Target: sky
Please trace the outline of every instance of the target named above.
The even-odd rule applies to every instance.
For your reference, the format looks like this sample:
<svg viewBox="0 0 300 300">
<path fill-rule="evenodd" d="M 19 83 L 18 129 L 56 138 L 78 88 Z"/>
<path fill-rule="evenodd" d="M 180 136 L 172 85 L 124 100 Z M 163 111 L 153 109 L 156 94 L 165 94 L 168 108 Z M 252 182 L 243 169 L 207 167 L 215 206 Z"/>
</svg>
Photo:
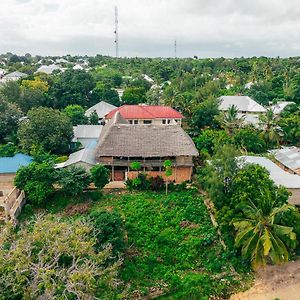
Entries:
<svg viewBox="0 0 300 300">
<path fill-rule="evenodd" d="M 10 52 L 19 54 L 62 55 L 68 54 L 75 55 L 115 55 L 114 36 L 114 7 L 118 5 L 119 19 L 119 56 L 136 57 L 175 57 L 174 41 L 177 40 L 177 57 L 184 57 L 224 57 L 279 56 L 284 57 L 300 55 L 300 0 L 120 0 L 0 0 L 0 53 Z"/>
</svg>

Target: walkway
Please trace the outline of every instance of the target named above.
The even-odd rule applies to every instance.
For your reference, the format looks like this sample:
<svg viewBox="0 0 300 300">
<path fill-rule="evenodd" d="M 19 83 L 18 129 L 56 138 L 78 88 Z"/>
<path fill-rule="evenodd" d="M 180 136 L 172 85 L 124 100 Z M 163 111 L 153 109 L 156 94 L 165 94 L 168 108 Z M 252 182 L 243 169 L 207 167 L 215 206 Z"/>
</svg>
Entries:
<svg viewBox="0 0 300 300">
<path fill-rule="evenodd" d="M 124 181 L 112 181 L 110 182 L 106 185 L 105 185 L 104 189 L 126 189 L 126 186 Z"/>
</svg>

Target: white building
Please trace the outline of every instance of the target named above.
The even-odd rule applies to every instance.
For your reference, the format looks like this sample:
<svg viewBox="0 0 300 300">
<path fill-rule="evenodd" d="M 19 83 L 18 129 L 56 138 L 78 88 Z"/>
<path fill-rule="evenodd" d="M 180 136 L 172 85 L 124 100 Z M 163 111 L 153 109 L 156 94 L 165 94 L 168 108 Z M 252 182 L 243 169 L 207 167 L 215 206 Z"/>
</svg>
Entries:
<svg viewBox="0 0 300 300">
<path fill-rule="evenodd" d="M 152 84 L 154 83 L 154 81 L 151 77 L 146 74 L 141 75 L 144 77 L 142 78 Z"/>
<path fill-rule="evenodd" d="M 37 71 L 34 73 L 44 73 L 48 75 L 51 75 L 54 71 L 58 70 L 62 71 L 63 70 L 60 66 L 53 64 L 52 64 L 48 66 L 47 65 L 43 65 L 39 67 Z"/>
<path fill-rule="evenodd" d="M 295 102 L 287 101 L 283 101 L 279 102 L 271 106 L 270 108 L 274 113 L 274 114 L 278 115 L 282 113 L 281 112 L 289 105 L 291 105 L 295 104 Z"/>
<path fill-rule="evenodd" d="M 91 107 L 85 112 L 85 116 L 90 117 L 90 115 L 94 112 L 96 112 L 98 116 L 100 124 L 102 120 L 104 120 L 105 115 L 109 113 L 111 111 L 117 108 L 117 107 L 104 101 L 102 101 L 98 103 Z"/>
<path fill-rule="evenodd" d="M 241 156 L 243 163 L 250 164 L 257 164 L 261 166 L 266 168 L 270 173 L 270 177 L 274 182 L 278 186 L 282 186 L 288 189 L 292 194 L 289 199 L 289 203 L 297 205 L 300 205 L 300 175 L 291 174 L 285 171 L 269 159 L 264 157 L 250 156 Z"/>
<path fill-rule="evenodd" d="M 10 73 L 4 76 L 3 75 L 2 82 L 5 83 L 9 81 L 16 81 L 24 77 L 28 76 L 27 74 L 17 71 Z"/>
<path fill-rule="evenodd" d="M 77 64 L 73 66 L 73 70 L 84 70 L 84 68 L 79 64 Z"/>
<path fill-rule="evenodd" d="M 231 106 L 235 106 L 238 110 L 238 117 L 244 119 L 245 123 L 254 124 L 252 125 L 257 125 L 259 121 L 259 115 L 265 113 L 266 109 L 248 96 L 222 96 L 219 98 L 220 102 L 219 109 L 222 111 L 228 111 Z"/>
</svg>

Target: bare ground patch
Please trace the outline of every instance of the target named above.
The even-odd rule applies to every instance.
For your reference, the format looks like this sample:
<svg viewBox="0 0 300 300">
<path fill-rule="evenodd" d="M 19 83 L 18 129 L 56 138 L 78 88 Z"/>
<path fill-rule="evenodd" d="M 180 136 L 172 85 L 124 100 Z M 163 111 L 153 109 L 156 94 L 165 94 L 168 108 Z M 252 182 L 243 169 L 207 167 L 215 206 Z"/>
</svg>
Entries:
<svg viewBox="0 0 300 300">
<path fill-rule="evenodd" d="M 285 300 L 300 300 L 300 260 L 298 260 L 275 266 L 267 266 L 266 268 L 262 269 L 257 272 L 256 278 L 254 286 L 247 291 L 232 296 L 229 300 L 272 300 L 276 299 Z"/>
</svg>

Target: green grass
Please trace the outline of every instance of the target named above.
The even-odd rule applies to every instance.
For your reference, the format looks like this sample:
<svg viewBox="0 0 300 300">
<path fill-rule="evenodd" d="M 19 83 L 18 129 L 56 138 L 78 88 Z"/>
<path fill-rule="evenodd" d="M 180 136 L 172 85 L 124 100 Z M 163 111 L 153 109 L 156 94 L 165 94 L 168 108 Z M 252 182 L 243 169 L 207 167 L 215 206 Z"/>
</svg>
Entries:
<svg viewBox="0 0 300 300">
<path fill-rule="evenodd" d="M 149 288 L 166 293 L 164 298 L 175 299 L 205 299 L 212 295 L 225 297 L 229 295 L 235 285 L 238 286 L 240 278 L 232 273 L 232 265 L 237 266 L 237 261 L 233 256 L 232 252 L 224 250 L 220 244 L 215 229 L 212 224 L 201 196 L 192 191 L 174 192 L 168 195 L 149 193 L 126 194 L 109 202 L 103 201 L 94 206 L 93 210 L 102 210 L 107 205 L 112 206 L 121 213 L 124 219 L 128 240 L 129 249 L 125 255 L 121 277 L 126 283 L 130 283 L 130 291 L 138 290 L 142 294 L 149 294 Z"/>
<path fill-rule="evenodd" d="M 117 210 L 124 220 L 127 249 L 123 255 L 123 265 L 119 275 L 128 289 L 129 297 L 161 294 L 160 299 L 207 299 L 212 295 L 224 298 L 228 297 L 234 289 L 239 289 L 244 282 L 248 282 L 247 268 L 243 268 L 243 263 L 236 255 L 234 251 L 224 251 L 219 241 L 201 196 L 194 191 L 184 191 L 182 192 L 173 192 L 168 195 L 161 193 L 142 192 L 122 195 L 116 195 L 112 194 L 103 196 L 94 193 L 85 195 L 85 199 L 69 199 L 58 194 L 44 206 L 44 211 L 53 214 L 61 214 L 69 203 L 75 204 L 81 201 L 92 198 L 93 204 L 91 211 L 96 212 L 106 210 Z M 21 218 L 29 218 L 25 213 Z M 234 266 L 238 273 L 232 272 Z"/>
</svg>

